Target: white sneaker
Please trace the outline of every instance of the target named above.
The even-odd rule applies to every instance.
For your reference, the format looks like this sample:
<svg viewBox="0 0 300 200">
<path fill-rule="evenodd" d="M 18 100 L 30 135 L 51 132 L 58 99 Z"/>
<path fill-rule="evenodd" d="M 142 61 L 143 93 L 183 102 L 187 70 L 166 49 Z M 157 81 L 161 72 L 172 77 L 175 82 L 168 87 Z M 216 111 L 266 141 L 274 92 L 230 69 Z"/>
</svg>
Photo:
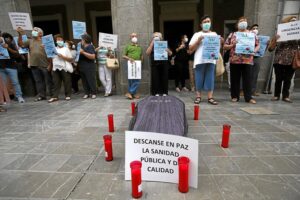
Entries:
<svg viewBox="0 0 300 200">
<path fill-rule="evenodd" d="M 178 92 L 182 92 L 181 91 L 179 87 L 176 87 L 176 91 Z"/>
<path fill-rule="evenodd" d="M 25 103 L 25 99 L 24 101 L 23 97 L 18 97 L 18 102 L 21 103 Z"/>
<path fill-rule="evenodd" d="M 92 95 L 91 97 L 92 99 L 96 99 L 96 95 Z"/>
<path fill-rule="evenodd" d="M 168 94 L 163 94 L 164 97 L 168 96 L 166 95 Z"/>
<path fill-rule="evenodd" d="M 158 97 L 160 95 L 158 94 L 154 95 Z"/>
<path fill-rule="evenodd" d="M 85 95 L 84 94 L 83 99 L 86 99 L 90 96 L 86 95 Z"/>
</svg>

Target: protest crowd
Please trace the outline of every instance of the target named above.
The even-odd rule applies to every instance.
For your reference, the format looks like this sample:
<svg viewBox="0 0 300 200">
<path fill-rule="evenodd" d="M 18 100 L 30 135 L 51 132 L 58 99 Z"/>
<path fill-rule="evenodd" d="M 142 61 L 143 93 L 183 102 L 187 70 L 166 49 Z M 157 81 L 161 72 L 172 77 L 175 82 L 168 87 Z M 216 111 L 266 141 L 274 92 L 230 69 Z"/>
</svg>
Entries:
<svg viewBox="0 0 300 200">
<path fill-rule="evenodd" d="M 34 27 L 30 35 L 26 35 L 24 30 L 19 27 L 15 33 L 8 33 L 2 30 L 0 40 L 0 112 L 6 111 L 5 106 L 13 98 L 20 103 L 25 103 L 22 91 L 22 84 L 19 80 L 21 68 L 30 68 L 35 87 L 36 95 L 35 101 L 47 100 L 48 104 L 62 99 L 60 93 L 62 83 L 64 87 L 64 100 L 68 101 L 80 92 L 78 82 L 82 81 L 83 92 L 82 99 L 96 99 L 98 94 L 98 78 L 104 89 L 104 97 L 110 97 L 114 91 L 113 76 L 114 70 L 120 70 L 119 59 L 124 59 L 129 67 L 134 65 L 141 72 L 144 60 L 143 53 L 149 56 L 151 63 L 151 95 L 158 96 L 168 96 L 168 70 L 170 65 L 175 67 L 175 89 L 178 93 L 183 92 L 195 92 L 194 104 L 199 104 L 203 99 L 203 92 L 207 92 L 207 102 L 212 105 L 217 105 L 218 101 L 213 96 L 216 75 L 222 75 L 226 68 L 228 79 L 228 85 L 232 102 L 239 102 L 242 95 L 247 103 L 256 104 L 255 96 L 259 96 L 257 85 L 257 81 L 260 68 L 258 59 L 264 56 L 265 51 L 275 52 L 273 66 L 275 73 L 275 89 L 271 101 L 281 100 L 288 103 L 292 103 L 289 92 L 296 68 L 299 67 L 299 40 L 281 41 L 279 35 L 271 36 L 260 36 L 258 24 L 248 24 L 246 17 L 240 17 L 236 23 L 236 30 L 229 34 L 227 38 L 223 38 L 211 29 L 212 24 L 210 16 L 203 16 L 200 21 L 200 31 L 195 33 L 190 40 L 186 34 L 179 38 L 175 48 L 170 48 L 160 32 L 155 31 L 147 49 L 143 49 L 140 45 L 139 35 L 133 33 L 129 35 L 128 43 L 118 56 L 115 48 L 93 44 L 91 36 L 85 31 L 78 39 L 69 40 L 60 34 L 44 36 L 42 28 Z M 141 98 L 138 92 L 141 81 L 140 75 L 128 76 L 128 90 L 125 95 L 129 100 Z M 290 23 L 298 20 L 296 16 L 290 16 L 282 19 L 281 24 Z M 189 88 L 186 84 L 186 78 L 183 74 L 186 69 L 189 73 Z"/>
</svg>

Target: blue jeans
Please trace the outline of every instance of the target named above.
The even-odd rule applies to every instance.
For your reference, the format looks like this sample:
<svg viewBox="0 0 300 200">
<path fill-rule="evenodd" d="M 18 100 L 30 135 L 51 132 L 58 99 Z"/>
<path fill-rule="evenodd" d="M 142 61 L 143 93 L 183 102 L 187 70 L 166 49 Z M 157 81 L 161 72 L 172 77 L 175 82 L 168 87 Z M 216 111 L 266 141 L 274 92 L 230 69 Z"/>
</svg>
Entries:
<svg viewBox="0 0 300 200">
<path fill-rule="evenodd" d="M 195 76 L 196 90 L 200 92 L 203 90 L 206 91 L 212 91 L 214 90 L 214 86 L 215 68 L 215 64 L 211 63 L 206 63 L 204 64 L 200 64 L 196 65 L 195 72 Z"/>
<path fill-rule="evenodd" d="M 9 77 L 11 81 L 16 93 L 16 97 L 19 98 L 17 97 L 22 97 L 22 92 L 20 84 L 19 85 L 18 73 L 17 69 L 7 68 L 3 69 L 2 67 L 0 70 L 0 72 L 1 76 L 5 84 L 7 84 L 7 76 Z"/>
<path fill-rule="evenodd" d="M 140 84 L 140 79 L 128 79 L 128 89 L 129 93 L 134 95 L 134 93 L 135 95 Z"/>
</svg>

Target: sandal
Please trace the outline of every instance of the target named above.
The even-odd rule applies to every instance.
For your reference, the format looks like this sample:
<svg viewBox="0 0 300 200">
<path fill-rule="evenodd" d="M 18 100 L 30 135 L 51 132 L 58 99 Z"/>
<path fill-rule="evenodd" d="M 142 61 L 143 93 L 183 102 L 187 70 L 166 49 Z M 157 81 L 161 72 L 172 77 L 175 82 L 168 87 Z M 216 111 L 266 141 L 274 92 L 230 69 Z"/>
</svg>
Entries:
<svg viewBox="0 0 300 200">
<path fill-rule="evenodd" d="M 292 103 L 292 100 L 291 99 L 287 97 L 288 98 L 283 98 L 282 101 L 284 101 L 288 103 Z"/>
<path fill-rule="evenodd" d="M 279 99 L 280 98 L 275 96 L 273 97 L 272 97 L 271 101 L 278 101 Z"/>
<path fill-rule="evenodd" d="M 7 110 L 2 107 L 0 107 L 0 112 L 7 112 L 5 111 Z"/>
<path fill-rule="evenodd" d="M 196 97 L 194 101 L 195 104 L 200 104 L 201 100 L 201 97 Z"/>
<path fill-rule="evenodd" d="M 253 99 L 251 99 L 251 101 L 250 99 L 248 103 L 252 104 L 256 104 L 256 101 Z"/>
<path fill-rule="evenodd" d="M 46 100 L 46 98 L 44 97 L 39 97 L 34 100 L 36 102 L 44 100 Z"/>
<path fill-rule="evenodd" d="M 71 97 L 67 96 L 68 97 L 65 97 L 66 102 L 67 101 L 71 100 Z"/>
<path fill-rule="evenodd" d="M 231 101 L 234 102 L 238 102 L 238 99 L 236 98 L 232 98 Z"/>
<path fill-rule="evenodd" d="M 53 102 L 58 101 L 58 98 L 52 98 L 48 100 L 48 103 L 52 103 Z"/>
<path fill-rule="evenodd" d="M 209 103 L 213 105 L 218 105 L 218 102 L 213 99 L 214 98 L 210 98 L 208 99 L 208 103 Z"/>
</svg>

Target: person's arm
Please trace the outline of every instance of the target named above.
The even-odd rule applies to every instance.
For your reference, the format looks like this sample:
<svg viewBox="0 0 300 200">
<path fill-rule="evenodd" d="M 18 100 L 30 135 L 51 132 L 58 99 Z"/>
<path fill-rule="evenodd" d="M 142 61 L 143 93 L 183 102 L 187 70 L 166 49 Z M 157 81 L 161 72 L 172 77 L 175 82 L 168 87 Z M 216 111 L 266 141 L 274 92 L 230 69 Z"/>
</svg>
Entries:
<svg viewBox="0 0 300 200">
<path fill-rule="evenodd" d="M 87 52 L 82 49 L 80 49 L 80 54 L 91 60 L 94 60 L 96 58 L 95 53 L 91 53 Z"/>
<path fill-rule="evenodd" d="M 173 54 L 171 50 L 168 48 L 166 50 L 168 54 L 168 56 L 171 56 Z"/>
<path fill-rule="evenodd" d="M 178 49 L 177 47 L 175 51 L 177 52 L 186 47 L 185 46 L 185 45 L 182 44 L 178 46 Z"/>
<path fill-rule="evenodd" d="M 149 46 L 146 51 L 146 53 L 149 57 L 151 54 L 153 49 L 154 43 L 154 41 L 152 40 Z"/>
<path fill-rule="evenodd" d="M 198 38 L 195 42 L 191 42 L 189 46 L 189 50 L 190 52 L 194 52 L 199 46 L 201 44 L 204 37 L 202 35 L 199 37 Z M 191 41 L 193 41 L 192 39 Z"/>
<path fill-rule="evenodd" d="M 226 40 L 226 41 L 223 47 L 224 50 L 229 50 L 233 48 L 233 46 L 234 48 L 237 42 L 236 40 L 232 40 L 233 34 L 234 33 L 231 33 Z"/>
<path fill-rule="evenodd" d="M 19 54 L 18 50 L 15 50 L 18 48 L 14 47 L 16 48 L 13 48 L 7 44 L 4 44 L 3 47 L 5 48 L 11 53 L 15 56 L 17 56 L 15 57 L 19 56 Z"/>
<path fill-rule="evenodd" d="M 73 58 L 70 51 L 68 49 L 66 52 L 66 55 L 58 54 L 57 53 L 58 57 L 59 57 L 68 62 L 72 62 L 73 60 Z M 67 52 L 68 51 L 70 52 Z"/>
<path fill-rule="evenodd" d="M 268 47 L 268 51 L 271 52 L 276 48 L 277 44 L 277 40 L 278 40 L 280 36 L 278 35 L 277 35 L 273 37 L 269 43 Z"/>
</svg>

